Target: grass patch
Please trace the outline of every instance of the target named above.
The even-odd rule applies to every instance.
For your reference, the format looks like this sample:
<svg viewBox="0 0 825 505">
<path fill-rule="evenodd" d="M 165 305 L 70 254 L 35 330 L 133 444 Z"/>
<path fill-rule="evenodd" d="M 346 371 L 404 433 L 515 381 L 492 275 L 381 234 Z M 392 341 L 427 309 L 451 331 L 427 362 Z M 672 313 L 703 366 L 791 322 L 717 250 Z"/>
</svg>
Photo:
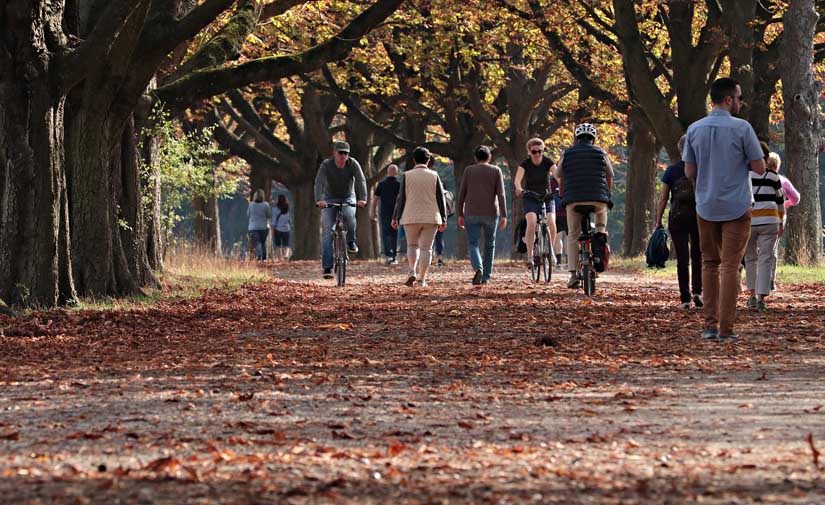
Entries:
<svg viewBox="0 0 825 505">
<path fill-rule="evenodd" d="M 151 305 L 163 300 L 195 298 L 207 289 L 218 289 L 230 291 L 250 282 L 262 282 L 271 278 L 266 272 L 258 268 L 255 262 L 246 262 L 218 257 L 198 251 L 190 247 L 176 247 L 169 252 L 164 264 L 164 270 L 156 274 L 161 285 L 156 288 L 144 288 L 142 293 L 122 298 L 100 298 L 86 297 L 79 300 L 73 307 L 79 310 L 119 310 Z"/>
<path fill-rule="evenodd" d="M 825 283 L 825 265 L 819 265 L 810 267 L 793 265 L 780 264 L 777 267 L 777 273 L 776 278 L 779 283 L 788 284 Z M 647 267 L 645 258 L 640 256 L 635 258 L 613 257 L 610 258 L 610 269 L 625 270 L 642 273 L 654 277 L 668 277 L 676 279 L 676 259 L 668 260 L 665 268 L 661 269 Z"/>
</svg>

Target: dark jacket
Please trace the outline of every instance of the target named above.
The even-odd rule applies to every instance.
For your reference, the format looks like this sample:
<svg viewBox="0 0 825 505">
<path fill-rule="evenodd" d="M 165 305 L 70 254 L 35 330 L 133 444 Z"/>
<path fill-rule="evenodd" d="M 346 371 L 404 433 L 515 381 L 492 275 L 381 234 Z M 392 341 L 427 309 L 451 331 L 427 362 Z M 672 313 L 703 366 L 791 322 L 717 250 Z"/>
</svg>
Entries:
<svg viewBox="0 0 825 505">
<path fill-rule="evenodd" d="M 561 170 L 562 170 L 563 198 L 564 205 L 587 201 L 602 202 L 606 203 L 610 201 L 610 192 L 607 181 L 608 166 L 607 165 L 606 154 L 602 149 L 587 142 L 582 142 L 564 151 Z"/>
</svg>

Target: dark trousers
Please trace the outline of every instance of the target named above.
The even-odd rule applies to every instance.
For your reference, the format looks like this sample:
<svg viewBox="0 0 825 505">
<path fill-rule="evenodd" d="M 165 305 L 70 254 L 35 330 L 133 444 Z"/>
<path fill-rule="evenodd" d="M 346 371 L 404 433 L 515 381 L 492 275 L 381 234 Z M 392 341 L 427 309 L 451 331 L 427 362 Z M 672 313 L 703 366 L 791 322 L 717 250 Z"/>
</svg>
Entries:
<svg viewBox="0 0 825 505">
<path fill-rule="evenodd" d="M 693 294 L 702 295 L 702 254 L 700 246 L 698 223 L 694 221 L 690 224 L 668 223 L 668 230 L 671 236 L 677 259 L 677 273 L 681 302 L 689 302 L 691 298 L 691 283 Z"/>
<path fill-rule="evenodd" d="M 395 259 L 397 254 L 398 231 L 391 227 L 392 215 L 386 217 L 382 215 L 380 218 L 380 228 L 382 247 L 385 256 L 390 259 Z"/>
<path fill-rule="evenodd" d="M 438 231 L 435 236 L 434 244 L 435 252 L 437 256 L 442 256 L 444 248 L 443 231 Z"/>
</svg>

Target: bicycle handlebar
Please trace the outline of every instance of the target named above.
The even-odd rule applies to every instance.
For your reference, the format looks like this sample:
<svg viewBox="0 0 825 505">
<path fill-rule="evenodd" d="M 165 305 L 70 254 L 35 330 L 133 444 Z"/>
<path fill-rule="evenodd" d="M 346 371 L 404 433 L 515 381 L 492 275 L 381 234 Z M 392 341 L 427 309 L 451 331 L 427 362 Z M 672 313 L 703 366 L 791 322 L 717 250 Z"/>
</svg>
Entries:
<svg viewBox="0 0 825 505">
<path fill-rule="evenodd" d="M 343 203 L 326 203 L 326 207 L 354 207 L 358 208 L 358 204 L 345 203 L 347 202 Z"/>
</svg>

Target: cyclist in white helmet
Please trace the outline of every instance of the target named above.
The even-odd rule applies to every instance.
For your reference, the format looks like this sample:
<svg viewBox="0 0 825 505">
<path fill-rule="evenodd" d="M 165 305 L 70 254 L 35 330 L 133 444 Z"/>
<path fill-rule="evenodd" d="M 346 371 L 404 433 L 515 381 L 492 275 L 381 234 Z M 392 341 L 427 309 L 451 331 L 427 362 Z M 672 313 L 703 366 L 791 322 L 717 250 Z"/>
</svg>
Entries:
<svg viewBox="0 0 825 505">
<path fill-rule="evenodd" d="M 581 221 L 582 215 L 574 210 L 576 206 L 591 206 L 595 208 L 594 217 L 597 234 L 605 234 L 598 238 L 606 243 L 608 206 L 611 201 L 611 192 L 614 173 L 608 154 L 602 149 L 594 145 L 597 134 L 595 126 L 589 123 L 581 123 L 575 127 L 575 145 L 565 151 L 558 163 L 555 175 L 560 187 L 560 191 L 567 214 L 568 232 L 567 248 L 568 268 L 571 274 L 568 284 L 568 288 L 576 288 L 579 282 L 576 275 L 578 268 L 578 238 L 581 233 Z"/>
</svg>

